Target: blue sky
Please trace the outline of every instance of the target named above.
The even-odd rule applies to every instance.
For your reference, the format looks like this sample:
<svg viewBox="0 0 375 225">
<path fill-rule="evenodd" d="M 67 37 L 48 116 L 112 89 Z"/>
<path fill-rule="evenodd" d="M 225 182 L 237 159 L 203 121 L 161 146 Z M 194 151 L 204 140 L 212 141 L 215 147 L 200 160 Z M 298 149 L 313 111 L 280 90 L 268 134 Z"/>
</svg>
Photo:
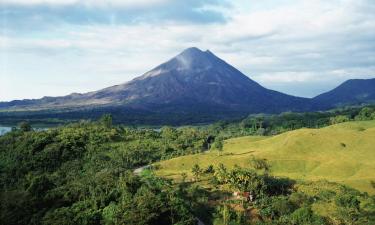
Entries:
<svg viewBox="0 0 375 225">
<path fill-rule="evenodd" d="M 128 81 L 144 73 L 189 47 L 195 46 L 204 50 L 209 49 L 253 79 L 266 87 L 290 94 L 310 97 L 331 89 L 347 79 L 358 78 L 375 78 L 375 1 L 371 0 L 232 0 L 191 0 L 187 1 L 171 0 L 33 0 L 1 0 L 0 8 L 0 101 L 65 95 L 74 92 L 87 92 Z"/>
</svg>

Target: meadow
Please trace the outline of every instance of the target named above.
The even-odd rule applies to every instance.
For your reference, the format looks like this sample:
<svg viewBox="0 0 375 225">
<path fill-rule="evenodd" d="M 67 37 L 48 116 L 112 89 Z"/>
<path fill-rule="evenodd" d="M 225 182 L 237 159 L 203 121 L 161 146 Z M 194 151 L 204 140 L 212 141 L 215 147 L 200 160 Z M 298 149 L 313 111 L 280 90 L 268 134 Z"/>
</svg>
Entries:
<svg viewBox="0 0 375 225">
<path fill-rule="evenodd" d="M 359 190 L 373 195 L 375 191 L 370 182 L 375 180 L 375 153 L 375 120 L 371 121 L 355 121 L 338 124 L 318 129 L 309 129 L 305 128 L 292 131 L 273 136 L 248 136 L 229 139 L 224 141 L 224 146 L 222 151 L 214 150 L 207 151 L 199 154 L 183 156 L 160 162 L 156 164 L 159 169 L 155 173 L 164 177 L 177 178 L 181 177 L 181 173 L 191 174 L 191 168 L 197 163 L 201 168 L 205 168 L 210 165 L 216 166 L 221 163 L 227 167 L 232 168 L 236 165 L 246 168 L 251 166 L 251 159 L 265 159 L 270 166 L 270 172 L 276 176 L 286 177 L 297 180 L 308 181 L 327 180 L 347 185 Z"/>
</svg>

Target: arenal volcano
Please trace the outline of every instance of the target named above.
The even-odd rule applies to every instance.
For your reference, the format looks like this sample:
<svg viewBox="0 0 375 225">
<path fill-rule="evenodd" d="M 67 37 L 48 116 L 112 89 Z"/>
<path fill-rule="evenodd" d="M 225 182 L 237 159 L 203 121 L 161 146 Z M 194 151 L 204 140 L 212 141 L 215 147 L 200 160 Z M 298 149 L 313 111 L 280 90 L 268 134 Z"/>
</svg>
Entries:
<svg viewBox="0 0 375 225">
<path fill-rule="evenodd" d="M 45 97 L 41 99 L 16 101 L 4 103 L 0 103 L 0 108 L 9 110 L 16 109 L 32 110 L 67 109 L 73 110 L 78 109 L 101 107 L 105 112 L 104 108 L 119 107 L 129 109 L 163 113 L 168 112 L 176 113 L 181 112 L 213 113 L 224 112 L 263 113 L 277 113 L 287 111 L 307 111 L 311 109 L 310 99 L 292 96 L 264 88 L 232 66 L 216 56 L 208 50 L 204 51 L 194 47 L 185 50 L 178 55 L 148 72 L 126 83 L 106 88 L 98 91 L 81 94 L 73 94 L 62 97 Z"/>
</svg>

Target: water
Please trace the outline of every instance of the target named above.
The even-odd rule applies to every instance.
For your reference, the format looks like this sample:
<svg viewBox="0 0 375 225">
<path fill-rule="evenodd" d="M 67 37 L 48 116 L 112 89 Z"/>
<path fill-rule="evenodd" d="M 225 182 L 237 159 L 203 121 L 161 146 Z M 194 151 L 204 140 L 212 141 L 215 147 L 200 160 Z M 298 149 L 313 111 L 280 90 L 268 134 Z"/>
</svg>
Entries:
<svg viewBox="0 0 375 225">
<path fill-rule="evenodd" d="M 11 131 L 12 129 L 12 127 L 8 126 L 4 126 L 0 125 L 0 136 L 4 135 L 6 133 Z M 43 131 L 49 129 L 46 127 L 36 127 L 38 128 L 33 127 L 33 130 L 38 131 Z"/>
<path fill-rule="evenodd" d="M 3 135 L 8 132 L 11 131 L 12 127 L 2 126 L 0 126 L 0 136 Z"/>
</svg>

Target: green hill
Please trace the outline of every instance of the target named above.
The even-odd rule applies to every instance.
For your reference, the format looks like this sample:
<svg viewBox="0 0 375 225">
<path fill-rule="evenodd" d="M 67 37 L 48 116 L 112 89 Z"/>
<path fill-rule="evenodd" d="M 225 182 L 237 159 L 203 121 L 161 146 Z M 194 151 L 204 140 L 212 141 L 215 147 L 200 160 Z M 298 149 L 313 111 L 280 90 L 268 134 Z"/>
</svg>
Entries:
<svg viewBox="0 0 375 225">
<path fill-rule="evenodd" d="M 374 194 L 375 190 L 371 185 L 370 181 L 375 181 L 375 121 L 347 122 L 319 129 L 301 129 L 270 137 L 258 137 L 250 136 L 230 139 L 225 142 L 223 152 L 212 151 L 199 154 L 180 157 L 158 163 L 160 167 L 156 174 L 171 177 L 179 177 L 182 172 L 190 173 L 192 166 L 197 163 L 204 168 L 211 164 L 215 165 L 222 163 L 230 168 L 236 164 L 243 167 L 250 167 L 252 157 L 266 159 L 271 166 L 271 172 L 277 176 L 285 176 L 299 180 L 319 180 L 324 179 L 344 184 L 369 193 Z"/>
</svg>

